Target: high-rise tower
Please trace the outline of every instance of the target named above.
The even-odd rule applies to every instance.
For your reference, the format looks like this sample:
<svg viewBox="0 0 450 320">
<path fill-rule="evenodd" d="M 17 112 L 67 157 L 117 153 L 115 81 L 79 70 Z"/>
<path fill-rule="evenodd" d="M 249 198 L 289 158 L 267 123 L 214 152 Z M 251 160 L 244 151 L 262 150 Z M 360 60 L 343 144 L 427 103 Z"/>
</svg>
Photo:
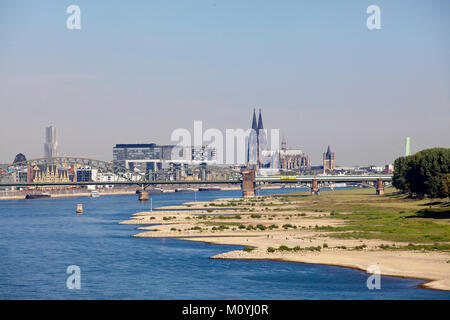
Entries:
<svg viewBox="0 0 450 320">
<path fill-rule="evenodd" d="M 57 132 L 56 127 L 52 126 L 50 126 L 46 128 L 46 136 L 44 146 L 44 153 L 46 158 L 50 158 L 57 157 L 58 155 L 58 149 Z"/>
<path fill-rule="evenodd" d="M 405 150 L 405 156 L 407 156 L 411 155 L 411 148 L 410 141 L 410 137 L 406 137 Z"/>
</svg>

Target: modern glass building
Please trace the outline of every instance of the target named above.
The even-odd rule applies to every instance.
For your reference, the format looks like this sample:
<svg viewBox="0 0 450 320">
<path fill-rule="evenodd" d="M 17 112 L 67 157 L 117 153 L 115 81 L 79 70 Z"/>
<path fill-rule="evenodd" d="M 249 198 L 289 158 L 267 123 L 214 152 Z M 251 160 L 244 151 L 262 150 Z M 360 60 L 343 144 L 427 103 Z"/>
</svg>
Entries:
<svg viewBox="0 0 450 320">
<path fill-rule="evenodd" d="M 137 162 L 141 161 L 150 160 L 158 160 L 162 161 L 166 160 L 170 160 L 172 149 L 175 147 L 172 145 L 157 145 L 152 143 L 150 144 L 117 144 L 113 149 L 113 162 L 117 165 L 128 167 L 127 162 L 133 162 L 133 160 Z"/>
</svg>

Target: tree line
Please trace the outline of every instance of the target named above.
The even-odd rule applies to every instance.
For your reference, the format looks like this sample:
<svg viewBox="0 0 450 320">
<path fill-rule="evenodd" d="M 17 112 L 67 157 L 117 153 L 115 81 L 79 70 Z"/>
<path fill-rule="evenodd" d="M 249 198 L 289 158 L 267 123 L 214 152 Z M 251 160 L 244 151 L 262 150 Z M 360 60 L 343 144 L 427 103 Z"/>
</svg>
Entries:
<svg viewBox="0 0 450 320">
<path fill-rule="evenodd" d="M 443 198 L 450 197 L 450 149 L 446 148 L 433 148 L 421 151 L 413 155 L 397 158 L 394 163 L 393 182 L 393 186 L 400 190 L 402 193 L 406 193 L 413 197 L 424 198 L 422 197 L 439 198 Z"/>
</svg>

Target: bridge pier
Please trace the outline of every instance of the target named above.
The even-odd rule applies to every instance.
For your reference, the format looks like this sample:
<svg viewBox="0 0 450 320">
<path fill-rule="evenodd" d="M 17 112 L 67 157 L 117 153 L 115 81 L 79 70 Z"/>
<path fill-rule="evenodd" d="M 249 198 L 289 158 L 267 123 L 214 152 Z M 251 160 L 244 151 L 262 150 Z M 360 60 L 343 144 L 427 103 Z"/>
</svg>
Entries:
<svg viewBox="0 0 450 320">
<path fill-rule="evenodd" d="M 141 201 L 148 201 L 149 199 L 149 192 L 145 190 L 145 186 L 143 185 L 141 185 L 141 188 L 138 193 L 139 197 L 138 195 L 138 200 Z"/>
<path fill-rule="evenodd" d="M 244 198 L 253 197 L 255 196 L 255 170 L 251 169 L 241 169 L 242 179 L 242 184 L 241 186 Z"/>
<path fill-rule="evenodd" d="M 311 195 L 318 195 L 320 190 L 319 188 L 317 179 L 313 179 L 311 185 Z"/>
<path fill-rule="evenodd" d="M 139 195 L 139 201 L 148 201 L 149 199 L 149 192 L 145 190 L 140 190 Z"/>
<path fill-rule="evenodd" d="M 384 193 L 384 187 L 383 180 L 380 178 L 378 178 L 376 182 L 376 194 L 379 195 L 383 195 Z"/>
</svg>

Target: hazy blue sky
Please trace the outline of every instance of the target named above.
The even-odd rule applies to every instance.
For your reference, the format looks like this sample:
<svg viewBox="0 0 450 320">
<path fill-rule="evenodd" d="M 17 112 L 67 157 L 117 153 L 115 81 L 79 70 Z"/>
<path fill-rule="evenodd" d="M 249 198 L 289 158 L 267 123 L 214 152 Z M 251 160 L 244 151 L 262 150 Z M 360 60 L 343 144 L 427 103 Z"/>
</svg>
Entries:
<svg viewBox="0 0 450 320">
<path fill-rule="evenodd" d="M 450 147 L 450 1 L 381 1 L 377 0 L 331 1 L 170 0 L 150 1 L 10 1 L 0 0 L 0 162 L 11 162 L 17 153 L 22 152 L 29 158 L 43 157 L 44 127 L 52 123 L 58 128 L 60 153 L 112 160 L 112 146 L 117 143 L 170 143 L 170 133 L 177 128 L 193 129 L 193 120 L 203 120 L 205 128 L 249 128 L 253 107 L 262 108 L 265 127 L 280 129 L 287 138 L 288 146 L 303 149 L 317 165 L 329 143 L 335 152 L 337 165 L 370 164 L 386 164 L 404 152 L 404 137 L 411 136 L 413 151 L 434 146 Z M 68 30 L 66 9 L 71 3 L 81 7 L 81 30 Z M 368 30 L 366 9 L 371 3 L 381 7 L 381 30 Z"/>
</svg>

